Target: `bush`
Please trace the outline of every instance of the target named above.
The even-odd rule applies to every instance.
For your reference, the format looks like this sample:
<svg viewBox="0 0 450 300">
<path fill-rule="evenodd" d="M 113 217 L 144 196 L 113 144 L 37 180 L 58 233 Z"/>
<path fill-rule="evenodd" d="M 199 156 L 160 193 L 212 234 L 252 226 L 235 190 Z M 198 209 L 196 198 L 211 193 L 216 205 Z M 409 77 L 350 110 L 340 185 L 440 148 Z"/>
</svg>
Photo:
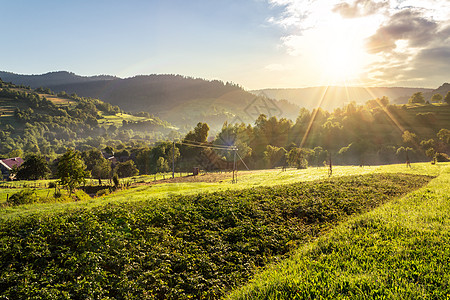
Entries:
<svg viewBox="0 0 450 300">
<path fill-rule="evenodd" d="M 445 153 L 436 153 L 436 161 L 439 162 L 448 162 L 450 161 L 450 157 Z"/>
<path fill-rule="evenodd" d="M 98 191 L 97 190 L 96 196 L 98 197 L 103 196 L 109 194 L 109 189 L 102 189 Z"/>
<path fill-rule="evenodd" d="M 37 202 L 37 197 L 34 191 L 30 189 L 25 189 L 21 191 L 12 195 L 8 200 L 8 204 L 15 206 L 20 205 L 26 204 L 30 204 L 36 202 Z"/>
</svg>

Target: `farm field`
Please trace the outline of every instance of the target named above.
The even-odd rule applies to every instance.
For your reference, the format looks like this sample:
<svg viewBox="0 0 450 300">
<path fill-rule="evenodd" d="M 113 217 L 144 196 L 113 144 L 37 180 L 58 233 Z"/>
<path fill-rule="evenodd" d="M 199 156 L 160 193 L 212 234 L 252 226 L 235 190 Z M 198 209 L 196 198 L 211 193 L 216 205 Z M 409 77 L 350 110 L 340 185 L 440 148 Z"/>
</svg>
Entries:
<svg viewBox="0 0 450 300">
<path fill-rule="evenodd" d="M 381 295 L 391 295 L 390 286 L 401 286 L 396 295 L 408 295 L 410 280 L 421 279 L 421 269 L 408 269 L 413 265 L 400 259 L 410 257 L 418 268 L 432 268 L 420 264 L 421 255 L 433 261 L 434 272 L 426 278 L 428 286 L 420 289 L 427 299 L 431 290 L 439 296 L 446 292 L 439 284 L 448 279 L 446 265 L 441 265 L 440 258 L 449 247 L 441 243 L 448 233 L 446 215 L 449 210 L 446 189 L 450 180 L 449 164 L 414 164 L 411 170 L 402 165 L 364 168 L 356 167 L 335 167 L 333 178 L 328 179 L 323 168 L 305 170 L 242 172 L 237 185 L 225 180 L 218 182 L 194 182 L 145 185 L 92 200 L 61 204 L 59 208 L 45 211 L 42 205 L 31 205 L 0 221 L 0 295 L 11 298 L 37 298 L 41 297 L 78 298 L 88 294 L 95 298 L 116 299 L 146 298 L 150 299 L 171 298 L 186 299 L 193 298 L 216 299 L 220 297 L 243 299 L 284 299 L 320 297 L 329 285 L 332 297 L 371 298 L 377 274 L 389 276 L 388 262 L 396 263 L 397 277 L 379 277 L 389 283 L 381 286 Z M 421 222 L 430 225 L 422 229 L 431 243 L 427 245 L 415 231 Z M 328 255 L 332 257 L 319 265 L 315 260 Z M 406 238 L 411 245 L 403 245 L 402 234 L 413 234 Z M 232 288 L 243 285 L 255 275 L 251 283 L 233 292 Z M 395 220 L 392 224 L 378 225 L 386 218 Z M 381 252 L 390 243 L 399 247 Z M 384 258 L 378 265 L 371 254 Z M 372 262 L 382 270 L 370 270 Z M 435 207 L 424 214 L 430 203 Z M 423 211 L 415 212 L 417 203 Z M 428 245 L 434 252 L 428 256 Z M 361 174 L 349 176 L 359 170 Z M 345 235 L 350 229 L 352 237 Z M 405 275 L 412 277 L 404 282 Z M 314 176 L 305 176 L 316 171 Z M 360 215 L 377 207 L 374 211 Z"/>
</svg>

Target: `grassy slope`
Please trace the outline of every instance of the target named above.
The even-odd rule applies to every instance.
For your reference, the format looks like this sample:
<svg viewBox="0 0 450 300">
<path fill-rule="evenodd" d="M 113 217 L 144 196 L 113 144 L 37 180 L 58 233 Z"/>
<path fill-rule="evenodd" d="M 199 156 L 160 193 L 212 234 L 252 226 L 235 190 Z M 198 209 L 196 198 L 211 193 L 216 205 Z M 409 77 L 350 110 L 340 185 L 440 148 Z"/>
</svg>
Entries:
<svg viewBox="0 0 450 300">
<path fill-rule="evenodd" d="M 155 199 L 155 202 L 159 198 L 175 194 L 193 194 L 205 192 L 211 192 L 231 189 L 229 190 L 242 189 L 262 185 L 269 186 L 292 183 L 302 181 L 309 181 L 328 178 L 327 168 L 311 168 L 304 170 L 298 170 L 292 169 L 282 173 L 281 170 L 265 170 L 256 172 L 238 177 L 238 184 L 231 184 L 231 178 L 222 182 L 210 183 L 201 182 L 195 183 L 171 183 L 137 187 L 117 192 L 103 197 L 92 199 L 88 201 L 57 203 L 49 203 L 26 205 L 15 207 L 6 207 L 0 210 L 0 219 L 9 219 L 37 213 L 48 213 L 80 207 L 97 207 L 108 203 L 127 202 L 131 202 L 151 199 Z M 428 163 L 421 163 L 419 164 L 413 164 L 411 168 L 406 168 L 404 164 L 366 167 L 344 166 L 337 166 L 333 167 L 333 177 L 352 175 L 360 175 L 372 173 L 405 173 L 437 176 L 440 170 L 446 164 L 440 164 L 432 166 Z M 0 195 L 0 203 L 6 201 L 6 193 L 16 192 L 16 190 L 10 191 L 1 190 Z"/>
<path fill-rule="evenodd" d="M 14 110 L 18 108 L 23 110 L 29 107 L 24 101 L 11 99 L 7 98 L 0 98 L 0 120 L 2 120 L 6 123 L 15 124 L 14 114 Z M 104 115 L 100 112 L 102 118 L 97 120 L 100 126 L 107 126 L 114 125 L 117 127 L 121 127 L 123 121 L 131 122 L 144 121 L 155 121 L 151 118 L 142 117 L 138 117 L 131 115 L 122 113 L 118 113 L 114 115 Z M 70 99 L 62 98 L 55 95 L 36 92 L 41 98 L 45 97 L 47 99 L 51 101 L 58 106 L 69 106 L 73 109 L 77 104 L 76 100 Z M 13 88 L 13 90 L 29 93 L 34 92 L 34 91 L 27 90 L 19 88 Z"/>
<path fill-rule="evenodd" d="M 317 241 L 300 248 L 293 257 L 269 268 L 258 275 L 248 284 L 230 294 L 228 299 L 302 299 L 318 298 L 337 299 L 341 298 L 362 299 L 386 298 L 395 299 L 447 299 L 450 295 L 450 243 L 450 196 L 448 192 L 450 185 L 450 168 L 447 163 L 440 171 L 440 176 L 431 181 L 428 185 L 398 200 L 391 202 L 363 215 L 354 217 Z"/>
</svg>

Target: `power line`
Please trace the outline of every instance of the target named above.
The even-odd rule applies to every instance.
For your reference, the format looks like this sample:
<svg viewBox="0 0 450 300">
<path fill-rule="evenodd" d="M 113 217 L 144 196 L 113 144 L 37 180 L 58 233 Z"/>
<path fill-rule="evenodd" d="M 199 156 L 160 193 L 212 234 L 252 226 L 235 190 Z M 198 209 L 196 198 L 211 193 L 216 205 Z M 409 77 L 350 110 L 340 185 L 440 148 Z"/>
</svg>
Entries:
<svg viewBox="0 0 450 300">
<path fill-rule="evenodd" d="M 236 150 L 236 153 L 240 159 L 241 161 L 247 169 L 248 170 L 250 170 L 243 160 L 242 158 Z"/>
<path fill-rule="evenodd" d="M 227 149 L 235 147 L 236 146 L 230 145 L 232 146 L 221 145 L 217 145 L 208 143 L 193 141 L 188 140 L 184 140 L 181 142 L 178 143 L 185 143 L 198 145 L 211 147 L 222 148 Z"/>
<path fill-rule="evenodd" d="M 233 151 L 238 149 L 234 146 L 226 146 L 214 145 L 208 144 L 210 145 L 205 145 L 204 143 L 200 144 L 194 144 L 183 142 L 175 142 L 175 143 L 188 146 L 206 148 L 210 148 L 218 150 L 224 150 Z"/>
</svg>

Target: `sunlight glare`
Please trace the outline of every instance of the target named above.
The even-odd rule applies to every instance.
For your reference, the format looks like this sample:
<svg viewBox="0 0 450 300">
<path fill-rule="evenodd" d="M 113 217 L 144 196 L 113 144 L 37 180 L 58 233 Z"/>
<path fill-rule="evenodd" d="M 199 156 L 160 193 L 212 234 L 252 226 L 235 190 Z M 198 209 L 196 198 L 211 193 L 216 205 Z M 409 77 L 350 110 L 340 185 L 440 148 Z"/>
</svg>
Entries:
<svg viewBox="0 0 450 300">
<path fill-rule="evenodd" d="M 344 20 L 332 15 L 325 24 L 325 22 L 318 27 L 305 33 L 296 40 L 292 39 L 292 49 L 301 49 L 300 59 L 304 62 L 307 57 L 311 59 L 308 64 L 315 66 L 317 72 L 320 74 L 322 83 L 328 85 L 355 83 L 359 82 L 360 76 L 364 71 L 365 67 L 373 60 L 365 50 L 364 40 L 370 33 L 365 25 L 357 20 Z"/>
</svg>

